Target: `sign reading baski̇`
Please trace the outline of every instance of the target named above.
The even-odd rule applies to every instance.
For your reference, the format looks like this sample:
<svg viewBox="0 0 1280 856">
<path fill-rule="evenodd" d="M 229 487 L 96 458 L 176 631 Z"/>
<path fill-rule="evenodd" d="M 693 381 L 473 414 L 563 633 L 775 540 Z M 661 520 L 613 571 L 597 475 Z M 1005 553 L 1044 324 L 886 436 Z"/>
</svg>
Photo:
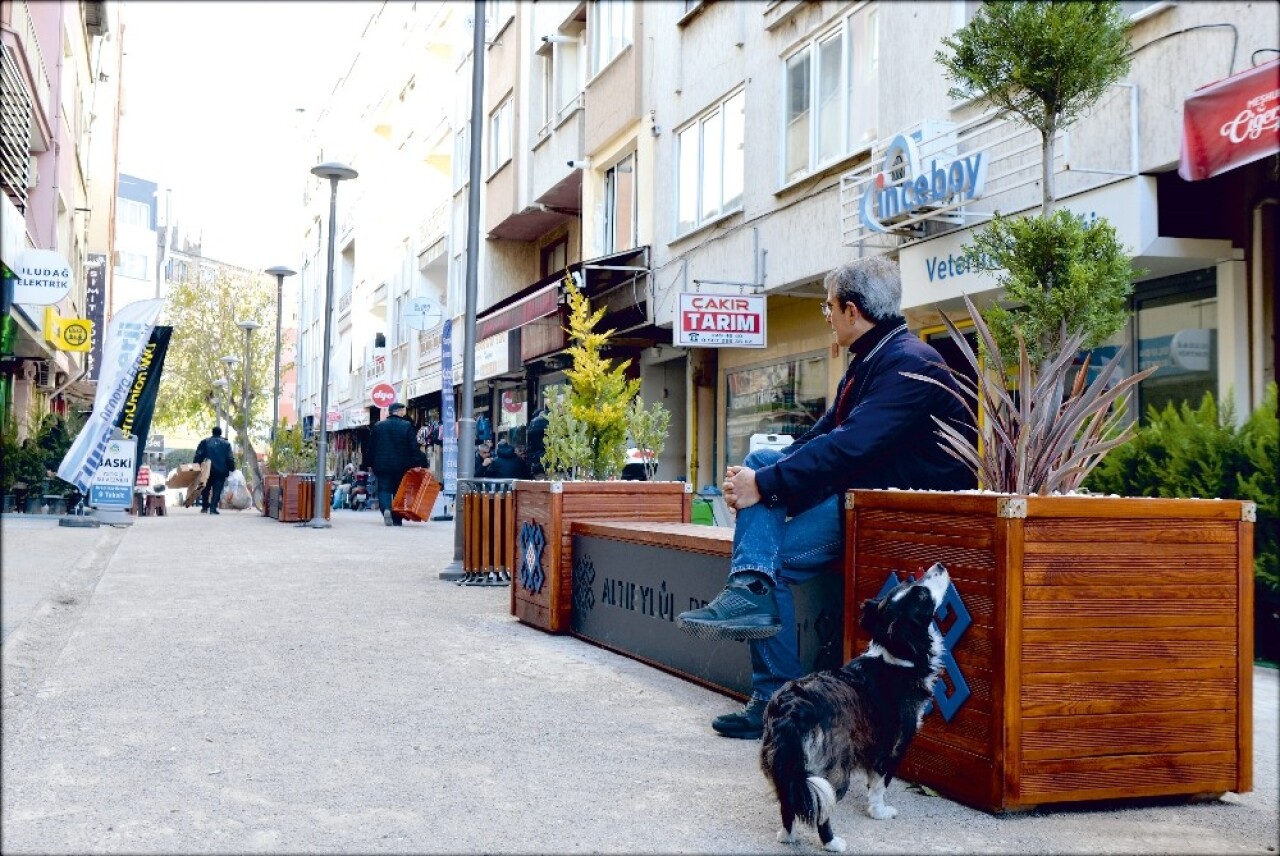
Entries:
<svg viewBox="0 0 1280 856">
<path fill-rule="evenodd" d="M 692 347 L 721 347 L 766 348 L 766 298 L 762 295 L 712 295 L 697 293 L 680 293 L 676 323 L 676 345 Z"/>
<path fill-rule="evenodd" d="M 65 258 L 53 250 L 39 249 L 30 249 L 23 252 L 19 258 L 16 273 L 18 278 L 14 286 L 13 303 L 28 305 L 53 305 L 63 299 L 69 291 L 72 276 L 69 264 Z"/>
</svg>

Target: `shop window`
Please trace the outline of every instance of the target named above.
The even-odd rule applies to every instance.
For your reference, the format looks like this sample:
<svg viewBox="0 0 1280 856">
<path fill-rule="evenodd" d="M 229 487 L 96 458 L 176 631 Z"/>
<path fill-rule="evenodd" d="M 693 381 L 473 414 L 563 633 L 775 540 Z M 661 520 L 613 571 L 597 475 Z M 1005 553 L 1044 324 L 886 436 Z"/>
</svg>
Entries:
<svg viewBox="0 0 1280 856">
<path fill-rule="evenodd" d="M 1218 396 L 1218 367 L 1217 352 L 1218 320 L 1215 271 L 1211 268 L 1143 284 L 1135 297 L 1134 334 L 1137 340 L 1137 369 L 1141 370 L 1151 366 L 1158 366 L 1157 371 L 1139 385 L 1137 399 L 1139 418 L 1146 423 L 1149 407 L 1161 410 L 1169 404 L 1199 404 L 1206 392 Z"/>
<path fill-rule="evenodd" d="M 725 465 L 739 465 L 748 452 L 752 434 L 785 434 L 797 437 L 813 426 L 827 408 L 828 359 L 825 353 L 811 353 L 764 365 L 731 370 L 726 373 L 726 417 L 727 427 Z"/>
<path fill-rule="evenodd" d="M 1127 346 L 1125 363 L 1115 377 L 1120 378 L 1155 365 L 1158 369 L 1141 383 L 1130 400 L 1130 415 L 1147 424 L 1149 407 L 1160 411 L 1170 404 L 1198 405 L 1206 392 L 1218 396 L 1218 332 L 1215 270 L 1210 268 L 1137 284 L 1131 303 L 1132 315 L 1129 324 L 1091 352 L 1090 381 L 1123 345 Z"/>
</svg>

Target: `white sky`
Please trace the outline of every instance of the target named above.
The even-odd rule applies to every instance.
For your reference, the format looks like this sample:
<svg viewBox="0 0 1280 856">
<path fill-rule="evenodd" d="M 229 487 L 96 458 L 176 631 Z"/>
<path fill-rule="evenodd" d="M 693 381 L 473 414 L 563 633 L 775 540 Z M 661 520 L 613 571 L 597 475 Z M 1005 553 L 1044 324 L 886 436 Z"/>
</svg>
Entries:
<svg viewBox="0 0 1280 856">
<path fill-rule="evenodd" d="M 296 264 L 300 239 L 300 201 L 312 161 L 301 136 L 340 76 L 347 72 L 355 46 L 377 2 L 127 2 L 122 5 L 124 32 L 124 114 L 121 119 L 120 171 L 172 188 L 173 213 L 184 231 L 203 234 L 203 254 L 220 261 L 252 269 Z"/>
</svg>

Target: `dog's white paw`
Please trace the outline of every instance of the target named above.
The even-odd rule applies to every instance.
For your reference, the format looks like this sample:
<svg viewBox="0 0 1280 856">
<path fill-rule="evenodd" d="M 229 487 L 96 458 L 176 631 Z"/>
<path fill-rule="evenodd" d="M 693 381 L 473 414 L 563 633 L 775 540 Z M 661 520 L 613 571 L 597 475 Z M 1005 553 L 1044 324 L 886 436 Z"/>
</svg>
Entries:
<svg viewBox="0 0 1280 856">
<path fill-rule="evenodd" d="M 777 833 L 777 842 L 787 844 L 795 843 L 797 839 L 794 832 L 789 832 L 784 829 L 780 829 Z"/>
<path fill-rule="evenodd" d="M 882 804 L 869 806 L 867 810 L 870 817 L 877 820 L 889 820 L 895 818 L 898 813 L 897 809 L 891 806 Z"/>
<path fill-rule="evenodd" d="M 834 836 L 831 841 L 824 845 L 824 849 L 831 852 L 845 852 L 847 847 L 846 841 L 842 838 L 838 836 Z"/>
</svg>

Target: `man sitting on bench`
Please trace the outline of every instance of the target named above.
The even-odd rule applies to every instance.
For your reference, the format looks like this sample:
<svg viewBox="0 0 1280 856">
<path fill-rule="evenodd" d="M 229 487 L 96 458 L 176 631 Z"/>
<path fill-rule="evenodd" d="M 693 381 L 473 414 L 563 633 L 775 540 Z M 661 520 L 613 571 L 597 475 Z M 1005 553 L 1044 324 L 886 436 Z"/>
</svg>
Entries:
<svg viewBox="0 0 1280 856">
<path fill-rule="evenodd" d="M 680 628 L 700 637 L 751 641 L 752 696 L 741 712 L 720 716 L 711 723 L 714 730 L 728 737 L 758 739 L 762 734 L 763 712 L 769 697 L 786 681 L 801 677 L 794 605 L 789 586 L 801 584 L 843 558 L 844 536 L 841 495 L 853 488 L 959 490 L 977 487 L 972 471 L 939 447 L 935 417 L 965 432 L 974 430 L 964 404 L 944 388 L 902 375 L 909 372 L 935 378 L 951 389 L 958 389 L 938 352 L 911 333 L 900 313 L 901 283 L 897 263 L 883 257 L 871 257 L 840 267 L 825 277 L 826 300 L 821 309 L 838 344 L 849 349 L 851 361 L 837 388 L 835 402 L 810 429 L 784 450 L 761 449 L 747 455 L 743 467 L 728 467 L 723 486 L 726 503 L 737 511 L 728 586 L 706 606 L 677 616 Z"/>
</svg>

